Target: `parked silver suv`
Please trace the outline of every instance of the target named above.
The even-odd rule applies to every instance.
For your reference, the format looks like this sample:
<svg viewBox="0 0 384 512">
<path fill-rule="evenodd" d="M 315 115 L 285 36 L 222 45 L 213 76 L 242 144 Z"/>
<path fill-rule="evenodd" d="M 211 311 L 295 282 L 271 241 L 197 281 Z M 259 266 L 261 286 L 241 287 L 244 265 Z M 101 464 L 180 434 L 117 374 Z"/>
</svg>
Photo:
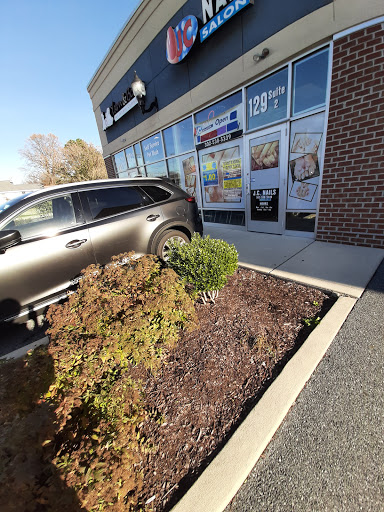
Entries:
<svg viewBox="0 0 384 512">
<path fill-rule="evenodd" d="M 15 319 L 26 319 L 31 312 L 43 310 L 47 305 L 65 296 L 66 290 L 85 267 L 92 263 L 106 264 L 113 255 L 132 250 L 139 254 L 152 253 L 165 258 L 168 241 L 175 238 L 188 241 L 195 231 L 202 233 L 202 225 L 195 200 L 174 184 L 159 178 L 136 178 L 129 180 L 105 180 L 77 183 L 53 187 L 23 195 L 0 206 L 0 321 Z"/>
</svg>

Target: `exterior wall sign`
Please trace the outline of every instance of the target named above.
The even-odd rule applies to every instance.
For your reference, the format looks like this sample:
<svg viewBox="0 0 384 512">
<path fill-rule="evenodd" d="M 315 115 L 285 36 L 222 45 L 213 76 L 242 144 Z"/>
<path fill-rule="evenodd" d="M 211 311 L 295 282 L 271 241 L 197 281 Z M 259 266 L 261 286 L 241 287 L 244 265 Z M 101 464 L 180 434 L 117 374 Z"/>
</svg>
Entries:
<svg viewBox="0 0 384 512">
<path fill-rule="evenodd" d="M 252 129 L 259 128 L 268 124 L 282 120 L 287 117 L 288 76 L 288 69 L 286 68 L 254 84 L 247 88 L 247 115 L 248 129 Z"/>
<path fill-rule="evenodd" d="M 185 58 L 191 49 L 195 41 L 198 30 L 198 23 L 196 17 L 188 14 L 175 28 L 169 27 L 167 31 L 166 52 L 167 59 L 169 63 L 174 64 L 178 63 Z"/>
<path fill-rule="evenodd" d="M 254 0 L 233 0 L 231 3 L 226 0 L 202 0 L 202 5 L 204 25 L 200 32 L 200 41 L 203 42 L 214 32 L 221 26 L 244 8 L 251 4 L 253 4 Z"/>
<path fill-rule="evenodd" d="M 137 98 L 135 97 L 131 88 L 130 87 L 122 94 L 122 100 L 117 103 L 112 102 L 111 106 L 107 108 L 105 112 L 101 112 L 101 116 L 103 128 L 104 131 L 111 126 L 130 110 L 138 104 Z"/>
<path fill-rule="evenodd" d="M 242 120 L 242 110 L 241 105 L 238 105 L 217 116 L 195 125 L 195 141 L 197 150 L 213 146 L 233 139 L 242 135 L 243 131 Z"/>
</svg>

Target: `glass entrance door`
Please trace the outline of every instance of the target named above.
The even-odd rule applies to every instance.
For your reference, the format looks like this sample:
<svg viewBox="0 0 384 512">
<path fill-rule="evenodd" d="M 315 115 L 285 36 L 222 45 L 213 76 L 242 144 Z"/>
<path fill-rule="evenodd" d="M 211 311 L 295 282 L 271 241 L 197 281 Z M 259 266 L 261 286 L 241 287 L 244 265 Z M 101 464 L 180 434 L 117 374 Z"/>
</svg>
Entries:
<svg viewBox="0 0 384 512">
<path fill-rule="evenodd" d="M 246 210 L 247 230 L 252 231 L 280 234 L 284 232 L 285 206 L 286 198 L 287 152 L 286 135 L 287 125 L 286 124 L 264 130 L 248 136 L 245 142 L 247 150 L 247 161 L 246 178 L 247 182 L 246 199 Z"/>
</svg>

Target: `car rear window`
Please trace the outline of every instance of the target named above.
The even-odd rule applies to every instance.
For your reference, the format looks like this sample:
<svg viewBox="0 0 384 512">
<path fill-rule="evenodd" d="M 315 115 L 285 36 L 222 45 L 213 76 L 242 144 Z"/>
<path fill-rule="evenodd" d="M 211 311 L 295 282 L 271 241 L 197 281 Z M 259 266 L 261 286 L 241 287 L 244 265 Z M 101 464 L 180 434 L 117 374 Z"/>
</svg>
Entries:
<svg viewBox="0 0 384 512">
<path fill-rule="evenodd" d="M 172 194 L 170 191 L 163 188 L 162 187 L 145 185 L 146 186 L 141 186 L 141 187 L 148 196 L 155 202 L 159 202 L 164 201 L 170 198 Z"/>
<path fill-rule="evenodd" d="M 103 189 L 85 191 L 93 219 L 95 220 L 103 218 L 125 212 L 150 204 L 149 200 L 145 196 L 137 187 L 111 187 Z"/>
</svg>

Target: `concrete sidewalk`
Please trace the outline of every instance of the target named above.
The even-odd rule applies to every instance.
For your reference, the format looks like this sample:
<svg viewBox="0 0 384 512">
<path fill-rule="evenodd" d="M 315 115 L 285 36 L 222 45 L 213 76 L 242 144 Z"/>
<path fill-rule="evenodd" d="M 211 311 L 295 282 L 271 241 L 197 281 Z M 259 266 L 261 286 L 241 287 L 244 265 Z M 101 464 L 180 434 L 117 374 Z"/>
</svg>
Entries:
<svg viewBox="0 0 384 512">
<path fill-rule="evenodd" d="M 239 253 L 239 262 L 256 270 L 317 287 L 333 291 L 337 293 L 354 297 L 360 297 L 384 256 L 384 250 L 380 249 L 320 242 L 307 238 L 276 235 L 249 232 L 241 229 L 224 228 L 211 226 L 204 229 L 204 234 L 209 235 L 213 238 L 221 238 L 235 245 Z"/>
<path fill-rule="evenodd" d="M 268 447 L 225 512 L 315 512 L 320 511 L 351 512 L 357 511 L 376 512 L 384 510 L 384 270 L 384 261 L 340 330 L 317 369 L 300 395 Z"/>
</svg>

